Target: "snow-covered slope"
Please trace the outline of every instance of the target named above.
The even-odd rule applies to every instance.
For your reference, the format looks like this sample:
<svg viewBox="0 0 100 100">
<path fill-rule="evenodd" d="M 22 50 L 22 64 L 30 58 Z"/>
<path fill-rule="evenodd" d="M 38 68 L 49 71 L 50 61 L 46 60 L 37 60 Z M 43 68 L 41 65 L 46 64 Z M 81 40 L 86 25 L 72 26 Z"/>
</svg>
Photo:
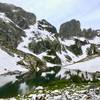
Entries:
<svg viewBox="0 0 100 100">
<path fill-rule="evenodd" d="M 91 40 L 89 40 L 89 42 L 94 44 L 99 45 L 100 43 L 100 37 L 97 36 L 95 37 Z"/>
<path fill-rule="evenodd" d="M 26 71 L 28 70 L 23 67 L 24 66 L 17 65 L 17 62 L 21 60 L 23 58 L 18 58 L 16 54 L 13 55 L 15 56 L 12 56 L 8 54 L 4 51 L 0 49 L 0 74 L 2 74 L 6 73 L 10 71 L 17 71 L 15 70 L 22 71 Z"/>
<path fill-rule="evenodd" d="M 27 53 L 33 54 L 32 53 L 30 50 L 29 52 L 28 45 L 31 41 L 31 40 L 33 37 L 33 27 L 35 26 L 30 26 L 29 29 L 24 30 L 26 34 L 26 37 L 22 37 L 23 41 L 24 42 L 22 42 L 18 45 L 17 49 Z"/>
<path fill-rule="evenodd" d="M 100 72 L 100 65 L 99 60 L 100 62 L 100 57 L 94 57 L 94 58 L 83 61 L 75 63 L 76 64 L 71 64 L 67 66 L 63 67 L 62 68 L 57 75 L 57 76 L 61 76 L 62 78 L 66 76 L 66 72 L 70 70 L 74 75 L 76 73 L 77 75 L 78 70 L 82 72 L 93 73 Z M 75 70 L 74 74 L 73 71 L 73 70 Z"/>
</svg>

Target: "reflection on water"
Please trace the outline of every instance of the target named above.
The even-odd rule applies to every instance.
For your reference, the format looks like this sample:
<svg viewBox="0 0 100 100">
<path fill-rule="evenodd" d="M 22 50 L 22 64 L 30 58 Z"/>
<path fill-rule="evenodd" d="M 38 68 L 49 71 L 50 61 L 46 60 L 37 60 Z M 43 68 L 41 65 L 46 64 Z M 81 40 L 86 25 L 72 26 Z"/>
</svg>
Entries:
<svg viewBox="0 0 100 100">
<path fill-rule="evenodd" d="M 28 85 L 24 82 L 20 82 L 16 79 L 16 75 L 0 75 L 0 98 L 8 98 L 16 96 L 20 93 L 20 94 L 24 94 L 29 91 L 29 89 Z"/>
<path fill-rule="evenodd" d="M 19 89 L 20 94 L 24 94 L 29 91 L 29 86 L 24 82 L 25 83 L 21 83 Z"/>
<path fill-rule="evenodd" d="M 17 96 L 18 92 L 19 85 L 18 82 L 16 82 L 14 83 L 10 82 L 5 85 L 1 87 L 0 88 L 0 98 L 7 98 L 15 96 Z"/>
<path fill-rule="evenodd" d="M 46 78 L 41 76 L 41 72 L 35 73 L 36 74 L 32 73 L 29 72 L 29 73 L 20 74 L 10 75 L 5 74 L 7 75 L 0 75 L 0 82 L 4 82 L 3 83 L 0 88 L 0 98 L 8 98 L 18 96 L 18 94 L 22 95 L 23 94 L 30 93 L 28 92 L 34 91 L 34 86 L 36 87 L 41 85 L 42 83 L 45 84 L 46 84 L 52 80 L 55 79 L 55 74 L 47 74 Z"/>
<path fill-rule="evenodd" d="M 12 81 L 14 83 L 16 80 L 16 76 L 14 75 L 0 75 L 0 87 L 1 87 L 8 83 Z"/>
</svg>

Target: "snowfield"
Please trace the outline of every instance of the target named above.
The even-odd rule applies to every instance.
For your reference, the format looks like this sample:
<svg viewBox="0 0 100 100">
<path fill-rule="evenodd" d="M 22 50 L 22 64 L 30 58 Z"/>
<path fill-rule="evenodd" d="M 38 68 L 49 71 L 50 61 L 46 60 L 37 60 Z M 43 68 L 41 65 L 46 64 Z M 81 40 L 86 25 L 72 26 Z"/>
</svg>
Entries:
<svg viewBox="0 0 100 100">
<path fill-rule="evenodd" d="M 100 44 L 100 37 L 96 36 L 94 39 L 90 40 L 89 41 L 89 42 L 97 45 Z"/>
<path fill-rule="evenodd" d="M 100 72 L 100 65 L 99 60 L 100 62 L 100 57 L 96 57 L 96 58 L 82 62 L 80 62 L 73 64 L 63 67 L 62 67 L 60 71 L 57 75 L 58 76 L 64 77 L 65 76 L 65 72 L 69 70 L 69 69 L 72 70 L 80 70 L 80 71 L 93 73 L 96 72 Z"/>
<path fill-rule="evenodd" d="M 24 30 L 26 34 L 26 37 L 22 37 L 23 41 L 24 42 L 22 42 L 18 45 L 17 49 L 27 53 L 33 54 L 30 50 L 29 52 L 28 45 L 32 40 L 31 40 L 33 36 L 33 32 L 32 34 L 33 30 L 33 27 L 35 26 L 30 26 L 30 28 L 25 30 Z"/>
<path fill-rule="evenodd" d="M 97 58 L 91 59 L 91 60 L 78 63 L 68 66 L 67 67 L 67 68 L 72 69 L 78 69 L 82 71 L 93 72 L 100 71 L 100 65 L 99 60 L 100 62 L 100 57 L 95 57 Z"/>
<path fill-rule="evenodd" d="M 22 42 L 18 45 L 17 49 L 27 53 L 32 54 L 40 58 L 41 60 L 43 56 L 45 56 L 46 53 L 45 52 L 41 54 L 37 55 L 30 51 L 28 48 L 29 43 L 31 42 L 34 37 L 35 42 L 36 41 L 40 41 L 42 39 L 47 39 L 49 37 L 52 41 L 54 38 L 55 37 L 51 36 L 51 33 L 47 31 L 43 30 L 39 30 L 38 27 L 38 23 L 34 24 L 36 25 L 32 25 L 28 28 L 30 29 L 26 29 L 24 30 L 26 34 L 26 37 L 22 37 L 23 41 L 24 42 Z"/>
<path fill-rule="evenodd" d="M 10 71 L 15 71 L 16 70 L 23 71 L 27 71 L 27 69 L 26 69 L 20 65 L 17 65 L 17 62 L 21 60 L 21 58 L 18 58 L 16 54 L 14 57 L 8 54 L 4 51 L 0 49 L 0 74 L 3 74 Z"/>
</svg>

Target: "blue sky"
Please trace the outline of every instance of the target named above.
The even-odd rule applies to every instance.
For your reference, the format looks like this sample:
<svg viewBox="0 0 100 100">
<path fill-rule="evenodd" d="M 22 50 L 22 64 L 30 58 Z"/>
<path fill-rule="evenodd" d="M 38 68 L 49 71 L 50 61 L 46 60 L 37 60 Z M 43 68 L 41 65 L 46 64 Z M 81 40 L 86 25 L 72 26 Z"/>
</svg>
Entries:
<svg viewBox="0 0 100 100">
<path fill-rule="evenodd" d="M 17 5 L 18 6 L 22 7 L 26 10 L 32 12 L 36 15 L 38 19 L 45 19 L 49 21 L 50 23 L 54 25 L 55 25 L 58 29 L 60 25 L 64 22 L 68 21 L 72 19 L 75 19 L 80 20 L 82 28 L 88 28 L 90 27 L 96 29 L 100 29 L 100 0 L 0 0 L 0 2 L 8 3 Z"/>
</svg>

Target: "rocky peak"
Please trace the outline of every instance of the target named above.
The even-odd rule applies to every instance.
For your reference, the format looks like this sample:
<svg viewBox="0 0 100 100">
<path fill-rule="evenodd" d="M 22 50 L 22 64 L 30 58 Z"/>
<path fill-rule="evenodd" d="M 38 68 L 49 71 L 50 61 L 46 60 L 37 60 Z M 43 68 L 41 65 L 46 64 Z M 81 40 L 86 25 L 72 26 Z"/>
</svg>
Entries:
<svg viewBox="0 0 100 100">
<path fill-rule="evenodd" d="M 4 3 L 0 3 L 0 12 L 5 13 L 8 18 L 12 19 L 12 21 L 22 28 L 24 28 L 22 29 L 28 28 L 29 25 L 31 25 L 35 24 L 36 20 L 36 16 L 34 14 L 27 12 L 23 9 L 19 7 L 16 7 L 16 6 Z"/>
<path fill-rule="evenodd" d="M 38 22 L 38 28 L 41 30 L 45 30 L 52 33 L 57 33 L 57 32 L 56 28 L 44 19 L 40 20 Z"/>
<path fill-rule="evenodd" d="M 70 38 L 71 36 L 75 36 L 81 32 L 80 23 L 78 20 L 73 19 L 73 20 L 66 22 L 60 26 L 60 28 L 59 32 L 61 37 L 64 38 Z"/>
<path fill-rule="evenodd" d="M 14 23 L 7 17 L 4 15 L 6 14 L 0 13 L 0 45 L 8 47 L 10 47 L 14 48 L 15 47 L 16 48 L 19 42 L 23 41 L 22 40 L 21 36 L 25 36 L 25 34 L 23 30 Z"/>
<path fill-rule="evenodd" d="M 96 30 L 92 30 L 91 28 L 87 29 L 84 28 L 82 31 L 81 26 L 81 25 L 79 21 L 74 19 L 73 20 L 63 23 L 60 27 L 59 34 L 62 39 L 66 39 L 67 37 L 67 39 L 75 36 L 78 37 L 84 37 L 88 39 L 92 39 L 96 36 L 98 35 L 98 31 Z"/>
</svg>

